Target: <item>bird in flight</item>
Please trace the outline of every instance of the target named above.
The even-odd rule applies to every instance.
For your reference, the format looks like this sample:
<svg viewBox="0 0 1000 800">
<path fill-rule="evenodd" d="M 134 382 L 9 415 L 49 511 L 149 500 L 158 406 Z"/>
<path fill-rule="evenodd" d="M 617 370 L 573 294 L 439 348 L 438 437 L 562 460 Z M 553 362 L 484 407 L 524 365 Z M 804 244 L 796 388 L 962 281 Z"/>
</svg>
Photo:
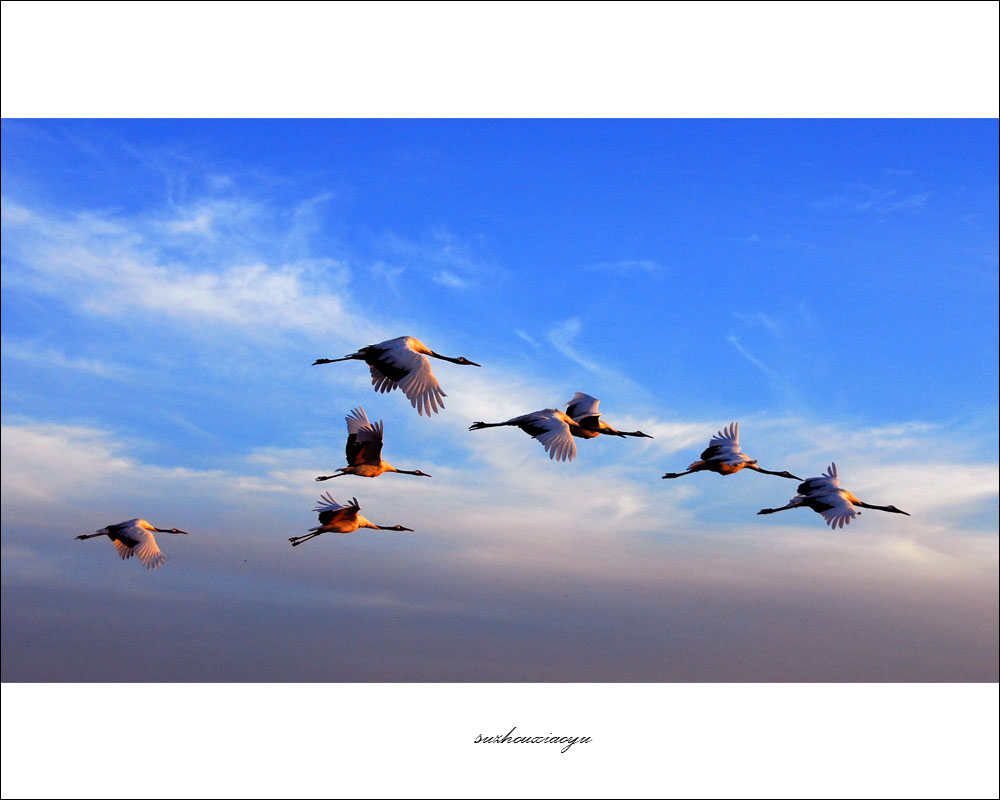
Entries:
<svg viewBox="0 0 1000 800">
<path fill-rule="evenodd" d="M 886 506 L 873 505 L 863 502 L 850 492 L 840 488 L 837 467 L 832 462 L 826 473 L 819 477 L 809 478 L 799 485 L 797 489 L 798 494 L 783 507 L 762 509 L 757 513 L 761 515 L 770 514 L 793 508 L 806 507 L 820 513 L 831 528 L 842 528 L 861 513 L 858 507 L 902 514 L 909 516 L 908 512 L 903 511 L 892 505 Z"/>
<path fill-rule="evenodd" d="M 293 547 L 327 532 L 348 533 L 357 530 L 362 527 L 381 530 L 410 531 L 414 530 L 400 525 L 390 526 L 382 526 L 374 524 L 359 513 L 361 507 L 355 497 L 346 505 L 339 505 L 328 492 L 321 495 L 318 506 L 312 510 L 319 512 L 319 526 L 310 529 L 308 534 L 288 538 Z"/>
<path fill-rule="evenodd" d="M 701 453 L 700 460 L 692 463 L 684 473 L 667 473 L 661 476 L 665 479 L 671 479 L 699 471 L 712 471 L 724 476 L 737 472 L 744 468 L 748 468 L 758 472 L 801 481 L 802 479 L 786 471 L 770 471 L 757 466 L 757 460 L 751 460 L 739 447 L 739 424 L 733 421 L 728 428 L 724 428 L 710 440 L 709 447 Z"/>
<path fill-rule="evenodd" d="M 338 359 L 317 359 L 313 365 L 331 363 L 348 360 L 361 360 L 369 365 L 374 389 L 384 394 L 399 387 L 420 415 L 430 415 L 445 407 L 442 398 L 446 396 L 432 372 L 428 356 L 464 365 L 482 366 L 463 357 L 455 358 L 438 354 L 413 337 L 405 336 L 361 348 L 357 352 Z"/>
<path fill-rule="evenodd" d="M 552 460 L 571 461 L 576 455 L 577 451 L 573 438 L 574 434 L 588 439 L 591 433 L 595 433 L 594 429 L 584 429 L 564 412 L 554 409 L 544 409 L 497 423 L 474 422 L 468 430 L 477 430 L 491 427 L 510 426 L 518 427 L 541 443 Z M 610 428 L 596 430 L 596 434 L 625 435 Z"/>
<path fill-rule="evenodd" d="M 78 535 L 76 539 L 83 540 L 106 535 L 111 539 L 121 559 L 127 559 L 135 555 L 148 570 L 157 569 L 165 563 L 166 557 L 157 546 L 153 532 L 177 534 L 186 534 L 187 532 L 176 529 L 158 529 L 145 520 L 138 518 L 107 526 L 92 534 Z"/>
<path fill-rule="evenodd" d="M 600 400 L 581 392 L 577 392 L 567 406 L 566 415 L 576 422 L 578 427 L 571 429 L 572 435 L 588 439 L 596 437 L 601 433 L 617 434 L 623 436 L 654 438 L 640 431 L 629 432 L 625 431 L 618 431 L 600 419 L 601 414 L 597 411 Z"/>
<path fill-rule="evenodd" d="M 350 474 L 374 478 L 386 472 L 393 472 L 419 476 L 432 477 L 419 470 L 400 470 L 381 459 L 384 426 L 381 420 L 374 424 L 370 422 L 363 408 L 352 409 L 346 420 L 348 432 L 346 451 L 348 466 L 339 468 L 337 474 L 317 477 L 315 481 L 323 481 L 346 474 Z"/>
</svg>

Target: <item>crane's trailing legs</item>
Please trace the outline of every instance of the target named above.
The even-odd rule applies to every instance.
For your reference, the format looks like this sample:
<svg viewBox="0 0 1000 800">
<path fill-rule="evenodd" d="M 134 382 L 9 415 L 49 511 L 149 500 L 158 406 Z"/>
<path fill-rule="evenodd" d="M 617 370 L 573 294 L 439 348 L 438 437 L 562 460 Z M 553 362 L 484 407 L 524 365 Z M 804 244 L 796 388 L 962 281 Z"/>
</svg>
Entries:
<svg viewBox="0 0 1000 800">
<path fill-rule="evenodd" d="M 778 508 L 768 508 L 759 510 L 757 515 L 766 515 L 793 508 L 800 507 L 803 503 L 800 501 L 792 501 L 786 505 Z"/>
<path fill-rule="evenodd" d="M 319 476 L 314 479 L 317 481 L 324 481 L 347 474 L 346 472 L 339 472 L 335 474 L 327 476 Z"/>
<path fill-rule="evenodd" d="M 290 537 L 289 540 L 291 542 L 292 546 L 296 546 L 305 542 L 320 535 L 326 531 L 321 531 L 319 532 L 311 533 L 301 536 L 294 537 Z"/>
</svg>

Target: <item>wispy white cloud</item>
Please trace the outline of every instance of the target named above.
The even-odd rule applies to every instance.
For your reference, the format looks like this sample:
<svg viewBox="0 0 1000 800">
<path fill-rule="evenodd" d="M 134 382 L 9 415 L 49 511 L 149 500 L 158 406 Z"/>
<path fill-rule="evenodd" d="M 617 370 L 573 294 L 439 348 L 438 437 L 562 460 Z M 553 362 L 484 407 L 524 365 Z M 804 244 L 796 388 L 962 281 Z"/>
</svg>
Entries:
<svg viewBox="0 0 1000 800">
<path fill-rule="evenodd" d="M 772 378 L 784 381 L 783 376 L 776 370 L 766 364 L 752 353 L 743 344 L 738 336 L 734 335 L 730 335 L 726 338 L 744 358 L 767 375 Z"/>
<path fill-rule="evenodd" d="M 407 266 L 423 272 L 434 282 L 449 288 L 462 289 L 480 285 L 485 281 L 497 280 L 506 273 L 500 266 L 479 255 L 475 244 L 458 236 L 445 226 L 438 226 L 430 230 L 421 240 L 411 239 L 394 232 L 382 234 L 376 242 L 376 247 L 390 256 L 392 261 L 403 260 Z"/>
<path fill-rule="evenodd" d="M 590 265 L 586 268 L 595 271 L 609 272 L 622 275 L 660 272 L 664 269 L 657 261 L 649 259 L 624 259 L 611 262 L 602 262 Z"/>
<path fill-rule="evenodd" d="M 908 209 L 916 209 L 925 206 L 933 194 L 929 192 L 922 192 L 903 195 L 895 188 L 865 184 L 853 184 L 845 188 L 841 193 L 813 200 L 809 205 L 816 210 L 843 210 L 865 213 L 888 214 Z"/>
<path fill-rule="evenodd" d="M 537 340 L 529 334 L 522 330 L 516 329 L 514 332 L 518 337 L 525 341 L 533 347 L 536 348 L 540 347 L 540 346 Z"/>
<path fill-rule="evenodd" d="M 885 213 L 889 213 L 909 208 L 916 208 L 923 207 L 931 197 L 931 192 L 912 194 L 898 201 L 889 204 L 883 209 Z"/>
<path fill-rule="evenodd" d="M 452 289 L 465 289 L 469 287 L 469 283 L 452 272 L 445 270 L 440 270 L 433 275 L 432 280 L 437 284 Z"/>
<path fill-rule="evenodd" d="M 372 275 L 386 283 L 392 292 L 398 296 L 400 294 L 399 279 L 405 273 L 405 268 L 397 266 L 390 265 L 383 261 L 376 261 L 370 267 L 370 271 Z"/>
<path fill-rule="evenodd" d="M 759 326 L 763 327 L 775 336 L 781 335 L 783 331 L 783 326 L 776 318 L 759 311 L 757 312 L 733 312 L 733 316 L 738 320 L 748 326 Z"/>
<path fill-rule="evenodd" d="M 5 577 L 78 597 L 68 586 L 107 581 L 113 574 L 116 593 L 134 590 L 204 607 L 225 602 L 226 614 L 204 614 L 198 631 L 231 630 L 233 608 L 254 608 L 256 632 L 273 615 L 287 632 L 289 606 L 314 636 L 314 620 L 354 613 L 350 609 L 381 609 L 410 630 L 419 618 L 436 631 L 459 624 L 472 635 L 482 624 L 492 624 L 487 654 L 524 642 L 536 623 L 558 631 L 587 617 L 585 648 L 566 640 L 557 652 L 519 665 L 518 679 L 850 679 L 907 677 L 916 658 L 919 677 L 968 674 L 968 649 L 945 668 L 895 641 L 864 638 L 863 653 L 835 666 L 820 656 L 828 648 L 788 629 L 788 614 L 811 629 L 865 637 L 867 628 L 933 627 L 974 650 L 995 625 L 997 540 L 991 524 L 955 524 L 954 509 L 963 505 L 989 509 L 996 497 L 996 466 L 913 462 L 851 467 L 844 484 L 878 502 L 896 503 L 914 517 L 869 513 L 845 530 L 833 532 L 810 510 L 779 519 L 756 517 L 754 510 L 794 491 L 794 483 L 755 474 L 665 482 L 651 469 L 645 479 L 626 468 L 650 453 L 649 440 L 580 442 L 580 456 L 571 464 L 553 464 L 530 438 L 515 430 L 465 431 L 473 407 L 500 405 L 496 391 L 508 376 L 485 380 L 473 370 L 455 370 L 452 416 L 393 421 L 385 455 L 432 472 L 433 480 L 388 476 L 375 480 L 346 477 L 320 487 L 311 478 L 343 458 L 340 445 L 253 449 L 234 455 L 225 469 L 186 469 L 142 459 L 143 446 L 101 429 L 19 420 L 1 430 Z M 192 533 L 163 543 L 172 580 L 152 582 L 140 570 L 123 570 L 106 543 L 73 542 L 71 536 L 136 514 Z M 321 487 L 339 498 L 357 495 L 368 517 L 380 523 L 413 526 L 415 534 L 363 534 L 323 538 L 292 552 L 285 539 L 316 524 L 311 509 Z M 671 644 L 693 626 L 702 634 L 689 640 L 699 653 L 694 663 L 643 657 L 644 671 L 625 674 L 610 653 L 621 645 L 613 632 L 626 623 L 633 638 L 668 628 Z M 439 679 L 448 637 L 431 637 L 414 657 L 411 639 L 394 637 L 391 626 L 380 629 L 380 661 L 408 652 L 407 673 L 387 669 L 379 679 Z M 774 420 L 747 425 L 747 441 L 795 448 L 807 420 Z M 673 440 L 672 446 L 698 448 L 715 423 L 653 421 L 646 431 Z M 376 679 L 367 666 L 339 662 L 321 672 L 306 671 L 299 679 Z M 255 679 L 289 678 L 285 647 L 264 652 Z M 501 395 L 523 411 L 534 386 L 514 382 Z M 4 610 L 18 623 L 22 599 L 19 588 L 8 592 Z M 433 428 L 430 443 L 425 429 L 411 451 L 406 444 L 410 424 Z M 719 508 L 744 511 L 727 524 L 717 521 Z M 485 677 L 479 662 L 462 667 L 460 675 Z M 568 662 L 585 655 L 589 670 L 574 672 Z M 129 641 L 137 649 L 151 646 L 141 632 Z M 759 642 L 747 656 L 747 624 Z M 782 651 L 781 668 L 764 653 Z"/>
<path fill-rule="evenodd" d="M 939 462 L 842 462 L 842 484 L 872 503 L 897 505 L 914 515 L 907 519 L 871 512 L 845 532 L 831 532 L 813 512 L 790 512 L 783 519 L 763 522 L 753 513 L 773 497 L 794 494 L 794 483 L 757 475 L 697 476 L 664 483 L 652 469 L 646 481 L 618 467 L 644 450 L 645 441 L 582 441 L 576 462 L 557 465 L 545 457 L 542 448 L 515 429 L 445 433 L 449 445 L 470 451 L 478 465 L 475 471 L 406 449 L 400 434 L 388 442 L 394 462 L 410 461 L 436 477 L 423 480 L 390 475 L 373 481 L 347 477 L 319 488 L 311 479 L 341 458 L 322 447 L 254 449 L 234 458 L 228 469 L 200 470 L 150 463 L 135 455 L 141 443 L 126 441 L 103 429 L 23 421 L 2 426 L 3 511 L 6 523 L 38 525 L 38 521 L 80 527 L 83 509 L 95 517 L 94 528 L 111 521 L 107 514 L 192 518 L 188 525 L 225 525 L 226 517 L 240 518 L 242 527 L 224 537 L 273 541 L 273 520 L 285 518 L 308 528 L 311 504 L 320 489 L 359 496 L 370 518 L 398 521 L 420 529 L 424 541 L 446 547 L 455 562 L 493 571 L 518 562 L 565 577 L 569 573 L 640 582 L 660 569 L 634 550 L 607 563 L 605 543 L 624 542 L 651 531 L 686 542 L 680 550 L 693 563 L 716 558 L 722 541 L 764 560 L 801 561 L 799 569 L 815 569 L 810 551 L 820 546 L 845 565 L 873 558 L 890 570 L 910 561 L 932 562 L 949 574 L 956 558 L 977 572 L 997 560 L 997 540 L 988 530 L 955 526 L 955 510 L 984 512 L 998 495 L 998 466 Z M 649 430 L 678 450 L 701 447 L 712 427 L 702 422 L 650 423 Z M 721 491 L 729 504 L 746 505 L 745 522 L 725 528 L 704 518 L 698 506 L 714 504 Z M 746 430 L 756 445 L 774 433 L 756 422 Z M 803 421 L 785 420 L 781 429 L 793 438 L 807 426 Z M 265 514 L 257 524 L 244 521 L 253 508 Z M 579 550 L 585 546 L 606 554 L 593 559 Z M 565 550 L 572 540 L 577 557 L 566 563 Z M 50 486 L 59 486 L 59 503 L 53 505 Z M 761 550 L 760 537 L 765 531 L 767 545 Z M 675 557 L 666 550 L 655 559 Z"/>
<path fill-rule="evenodd" d="M 554 347 L 567 358 L 588 370 L 595 372 L 600 369 L 594 362 L 582 356 L 574 345 L 574 341 L 582 331 L 582 324 L 580 318 L 574 317 L 563 321 L 554 326 L 549 332 L 549 340 Z"/>
<path fill-rule="evenodd" d="M 91 374 L 107 379 L 121 381 L 131 380 L 136 377 L 134 371 L 127 367 L 98 359 L 79 357 L 71 357 L 56 348 L 43 346 L 35 342 L 13 340 L 6 336 L 2 336 L 2 346 L 4 358 L 33 363 L 51 369 L 72 370 Z"/>
<path fill-rule="evenodd" d="M 238 328 L 250 338 L 266 330 L 294 330 L 320 337 L 377 340 L 383 332 L 364 315 L 354 314 L 348 287 L 351 272 L 344 262 L 329 258 L 303 258 L 285 263 L 266 253 L 254 253 L 262 246 L 257 238 L 244 242 L 234 231 L 241 227 L 241 221 L 261 213 L 257 205 L 229 201 L 198 210 L 193 217 L 187 208 L 174 217 L 124 218 L 88 213 L 57 217 L 4 201 L 5 241 L 12 255 L 5 263 L 5 281 L 29 284 L 32 289 L 87 312 L 134 321 L 136 313 L 148 313 L 204 326 L 221 325 Z M 209 261 L 202 270 L 187 265 L 205 263 L 206 255 L 197 242 L 186 252 L 183 239 L 192 234 L 214 240 L 218 248 L 208 253 Z"/>
</svg>

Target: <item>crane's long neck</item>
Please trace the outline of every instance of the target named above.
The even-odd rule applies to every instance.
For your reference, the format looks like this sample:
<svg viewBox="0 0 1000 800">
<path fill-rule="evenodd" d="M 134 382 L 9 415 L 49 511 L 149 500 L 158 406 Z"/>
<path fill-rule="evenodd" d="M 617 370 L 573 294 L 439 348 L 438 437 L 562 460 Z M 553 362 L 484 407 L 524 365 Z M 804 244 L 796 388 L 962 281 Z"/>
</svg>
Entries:
<svg viewBox="0 0 1000 800">
<path fill-rule="evenodd" d="M 463 357 L 451 357 L 439 354 L 433 351 L 427 350 L 425 354 L 439 359 L 462 365 L 482 366 Z"/>
<path fill-rule="evenodd" d="M 79 535 L 74 538 L 82 540 L 108 535 L 105 531 L 101 531 L 91 534 Z"/>
<path fill-rule="evenodd" d="M 867 509 L 878 510 L 893 513 L 899 513 L 910 516 L 909 514 L 891 505 L 887 506 L 882 506 L 866 503 L 855 498 L 852 502 L 853 504 Z"/>
<path fill-rule="evenodd" d="M 802 479 L 789 473 L 786 471 L 772 471 L 761 468 L 754 462 L 745 464 L 747 467 L 761 473 L 778 476 L 801 481 Z"/>
<path fill-rule="evenodd" d="M 425 474 L 418 470 L 410 470 L 398 469 L 391 466 L 385 470 L 390 471 L 400 474 L 421 475 Z"/>
<path fill-rule="evenodd" d="M 619 437 L 623 437 L 631 434 L 628 434 L 621 432 L 609 427 L 596 429 L 584 428 L 582 426 L 576 425 L 576 427 L 588 432 L 595 432 L 600 434 L 617 436 Z"/>
<path fill-rule="evenodd" d="M 653 438 L 653 437 L 640 431 L 629 432 L 625 431 L 618 431 L 618 434 L 622 436 L 640 437 L 647 438 Z"/>
</svg>

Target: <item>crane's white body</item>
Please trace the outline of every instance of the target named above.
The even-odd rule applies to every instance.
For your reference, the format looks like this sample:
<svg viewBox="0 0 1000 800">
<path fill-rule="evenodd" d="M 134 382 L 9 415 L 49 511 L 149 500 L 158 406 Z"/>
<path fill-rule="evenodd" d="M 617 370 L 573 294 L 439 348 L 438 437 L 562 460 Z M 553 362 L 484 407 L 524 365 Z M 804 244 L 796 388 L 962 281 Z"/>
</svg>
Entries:
<svg viewBox="0 0 1000 800">
<path fill-rule="evenodd" d="M 370 422 L 363 408 L 360 407 L 352 410 L 346 418 L 348 436 L 345 449 L 348 466 L 339 468 L 336 475 L 316 477 L 317 482 L 348 474 L 366 477 L 377 477 L 386 472 L 393 472 L 427 477 L 431 476 L 419 470 L 400 470 L 381 458 L 383 443 L 384 426 L 382 421 L 375 423 Z"/>
<path fill-rule="evenodd" d="M 330 493 L 327 492 L 320 496 L 317 507 L 312 510 L 319 513 L 319 519 L 320 525 L 309 529 L 309 533 L 303 536 L 289 537 L 293 547 L 324 533 L 332 532 L 341 533 L 348 533 L 363 528 L 369 528 L 379 530 L 409 531 L 413 530 L 400 525 L 390 526 L 381 526 L 373 523 L 360 514 L 360 505 L 355 497 L 348 504 L 344 505 L 337 503 Z"/>
<path fill-rule="evenodd" d="M 435 413 L 444 408 L 443 399 L 446 395 L 433 373 L 427 355 L 433 352 L 416 338 L 403 336 L 373 346 L 379 353 L 374 363 L 369 363 L 373 386 L 376 391 L 383 393 L 399 388 L 421 415 Z M 400 370 L 404 373 L 402 377 L 389 377 L 386 373 L 397 375 L 391 369 Z"/>
<path fill-rule="evenodd" d="M 381 451 L 383 443 L 384 427 L 382 420 L 374 424 L 370 422 L 363 408 L 359 407 L 355 409 L 345 418 L 348 430 L 348 460 L 352 462 L 344 472 L 367 477 L 376 477 L 386 471 L 395 469 L 388 463 L 381 459 Z M 352 449 L 349 438 L 354 435 L 356 447 Z M 374 458 L 369 457 L 374 453 Z"/>
<path fill-rule="evenodd" d="M 89 536 L 106 535 L 112 540 L 118 554 L 123 560 L 135 557 L 149 570 L 157 569 L 165 563 L 166 557 L 159 548 L 153 534 L 157 529 L 145 520 L 137 518 L 108 526 Z"/>
<path fill-rule="evenodd" d="M 578 454 L 571 430 L 581 428 L 578 424 L 563 412 L 556 409 L 544 409 L 513 418 L 501 423 L 473 423 L 469 430 L 477 430 L 487 427 L 516 426 L 541 443 L 551 460 L 570 461 Z"/>
<path fill-rule="evenodd" d="M 892 505 L 886 506 L 879 506 L 862 501 L 852 493 L 840 487 L 836 463 L 831 463 L 827 471 L 821 476 L 807 479 L 798 486 L 798 494 L 783 507 L 775 509 L 763 509 L 757 514 L 769 514 L 793 508 L 806 507 L 820 513 L 831 528 L 842 528 L 862 513 L 859 508 L 871 509 L 902 514 L 909 516 L 907 512 L 901 510 Z"/>
<path fill-rule="evenodd" d="M 724 428 L 709 440 L 709 447 L 702 455 L 702 460 L 715 462 L 720 467 L 719 471 L 727 474 L 738 471 L 753 461 L 742 451 L 739 442 L 739 422 L 732 422 L 729 426 Z M 693 462 L 687 469 L 693 469 L 699 462 Z"/>
<path fill-rule="evenodd" d="M 797 495 L 789 501 L 788 506 L 808 505 L 818 511 L 831 528 L 843 528 L 861 513 L 856 506 L 858 499 L 852 493 L 840 488 L 838 472 L 835 463 L 831 463 L 827 470 L 822 476 L 809 478 L 799 486 Z"/>
<path fill-rule="evenodd" d="M 786 471 L 772 471 L 759 467 L 756 459 L 750 459 L 742 450 L 739 443 L 739 422 L 732 422 L 729 426 L 725 427 L 710 439 L 709 446 L 701 453 L 700 460 L 691 463 L 684 473 L 667 473 L 662 478 L 677 478 L 694 472 L 709 471 L 725 476 L 734 474 L 745 468 L 766 474 L 797 480 L 802 479 Z"/>
<path fill-rule="evenodd" d="M 336 502 L 328 491 L 321 496 L 317 506 L 313 511 L 320 513 L 320 520 L 322 524 L 313 528 L 309 528 L 310 532 L 329 532 L 346 533 L 354 531 L 361 527 L 376 527 L 359 513 L 361 507 L 355 497 L 348 504 L 342 505 Z"/>
<path fill-rule="evenodd" d="M 369 365 L 373 388 L 382 394 L 399 388 L 421 415 L 435 413 L 444 408 L 443 399 L 446 395 L 441 388 L 430 367 L 429 356 L 465 365 L 481 366 L 463 357 L 454 358 L 436 353 L 414 337 L 404 336 L 361 348 L 355 353 L 339 359 L 319 359 L 313 364 L 320 364 L 348 360 L 362 360 Z"/>
<path fill-rule="evenodd" d="M 654 438 L 640 431 L 631 432 L 619 431 L 600 419 L 601 415 L 598 408 L 600 402 L 597 398 L 578 391 L 567 405 L 566 413 L 578 426 L 571 428 L 571 434 L 576 437 L 587 439 L 595 438 L 602 433 L 626 436 Z"/>
</svg>

